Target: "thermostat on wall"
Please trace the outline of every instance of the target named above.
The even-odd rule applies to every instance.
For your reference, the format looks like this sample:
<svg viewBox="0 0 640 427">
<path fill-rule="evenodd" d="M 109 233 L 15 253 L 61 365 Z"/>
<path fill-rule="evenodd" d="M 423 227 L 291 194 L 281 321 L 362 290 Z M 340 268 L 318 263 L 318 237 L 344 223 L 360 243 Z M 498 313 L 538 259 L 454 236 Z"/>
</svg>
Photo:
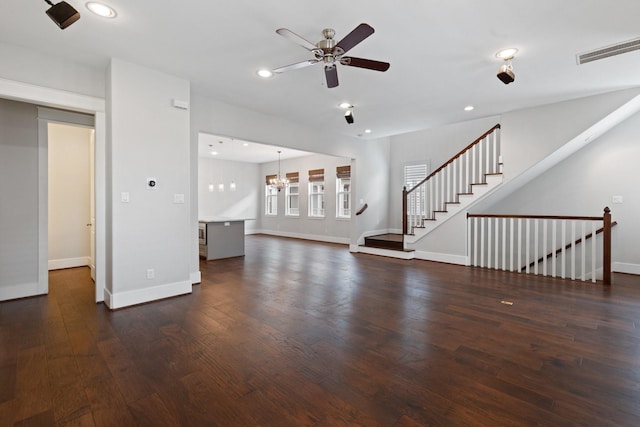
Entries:
<svg viewBox="0 0 640 427">
<path fill-rule="evenodd" d="M 147 178 L 146 181 L 146 185 L 147 189 L 155 189 L 157 185 L 157 180 L 154 178 Z"/>
</svg>

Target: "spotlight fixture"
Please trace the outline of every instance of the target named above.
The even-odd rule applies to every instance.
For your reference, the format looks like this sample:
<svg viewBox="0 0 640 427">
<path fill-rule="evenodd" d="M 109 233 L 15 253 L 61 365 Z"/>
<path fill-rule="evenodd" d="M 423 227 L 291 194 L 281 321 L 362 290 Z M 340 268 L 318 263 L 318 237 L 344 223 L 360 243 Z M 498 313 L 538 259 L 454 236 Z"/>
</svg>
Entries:
<svg viewBox="0 0 640 427">
<path fill-rule="evenodd" d="M 497 76 L 504 84 L 508 84 L 514 82 L 515 78 L 515 73 L 513 72 L 512 61 L 515 55 L 519 50 L 515 48 L 510 48 L 508 49 L 504 49 L 496 53 L 496 57 L 505 61 L 505 64 L 500 67 L 498 71 Z"/>
<path fill-rule="evenodd" d="M 353 107 L 349 107 L 345 113 L 345 119 L 349 125 L 354 123 L 353 111 Z"/>
<path fill-rule="evenodd" d="M 93 13 L 101 17 L 106 18 L 115 18 L 117 15 L 116 10 L 111 7 L 105 4 L 97 2 L 92 1 L 85 4 L 86 8 Z"/>
<path fill-rule="evenodd" d="M 62 1 L 57 4 L 53 4 L 50 0 L 43 0 L 51 6 L 45 13 L 58 25 L 60 29 L 64 29 L 80 19 L 80 15 L 78 11 L 66 2 Z"/>
</svg>

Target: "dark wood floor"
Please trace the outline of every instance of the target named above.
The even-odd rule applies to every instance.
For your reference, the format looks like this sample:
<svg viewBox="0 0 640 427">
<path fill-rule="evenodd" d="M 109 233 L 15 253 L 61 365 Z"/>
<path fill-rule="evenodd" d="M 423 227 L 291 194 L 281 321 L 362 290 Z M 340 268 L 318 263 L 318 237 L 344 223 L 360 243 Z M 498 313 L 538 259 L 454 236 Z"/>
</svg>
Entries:
<svg viewBox="0 0 640 427">
<path fill-rule="evenodd" d="M 261 236 L 249 236 L 246 257 L 201 263 L 203 282 L 189 295 L 112 312 L 92 302 L 92 285 L 84 268 L 51 272 L 49 296 L 0 303 L 0 426 L 35 426 L 64 425 L 109 426 L 145 425 L 152 426 L 422 426 L 574 426 L 640 425 L 640 278 L 617 274 L 611 287 L 418 261 L 405 261 L 348 252 L 344 246 Z"/>
</svg>

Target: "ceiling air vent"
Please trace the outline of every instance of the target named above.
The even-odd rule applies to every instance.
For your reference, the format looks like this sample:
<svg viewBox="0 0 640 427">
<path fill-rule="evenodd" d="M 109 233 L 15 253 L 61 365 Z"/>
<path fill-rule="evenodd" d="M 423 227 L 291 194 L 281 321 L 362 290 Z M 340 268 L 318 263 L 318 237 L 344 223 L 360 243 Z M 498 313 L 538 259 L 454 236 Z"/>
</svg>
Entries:
<svg viewBox="0 0 640 427">
<path fill-rule="evenodd" d="M 639 38 L 609 46 L 580 54 L 577 55 L 577 62 L 579 65 L 621 54 L 631 52 L 636 50 L 640 50 L 640 38 Z"/>
</svg>

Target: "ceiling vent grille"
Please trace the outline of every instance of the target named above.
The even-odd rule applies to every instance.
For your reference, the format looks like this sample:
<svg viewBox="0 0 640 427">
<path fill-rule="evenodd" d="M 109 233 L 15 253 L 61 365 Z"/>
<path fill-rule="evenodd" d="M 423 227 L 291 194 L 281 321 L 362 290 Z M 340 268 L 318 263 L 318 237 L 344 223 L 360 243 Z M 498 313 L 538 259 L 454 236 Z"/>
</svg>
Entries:
<svg viewBox="0 0 640 427">
<path fill-rule="evenodd" d="M 640 38 L 639 38 L 609 46 L 580 54 L 577 55 L 577 61 L 579 65 L 610 57 L 638 50 L 640 50 Z"/>
</svg>

